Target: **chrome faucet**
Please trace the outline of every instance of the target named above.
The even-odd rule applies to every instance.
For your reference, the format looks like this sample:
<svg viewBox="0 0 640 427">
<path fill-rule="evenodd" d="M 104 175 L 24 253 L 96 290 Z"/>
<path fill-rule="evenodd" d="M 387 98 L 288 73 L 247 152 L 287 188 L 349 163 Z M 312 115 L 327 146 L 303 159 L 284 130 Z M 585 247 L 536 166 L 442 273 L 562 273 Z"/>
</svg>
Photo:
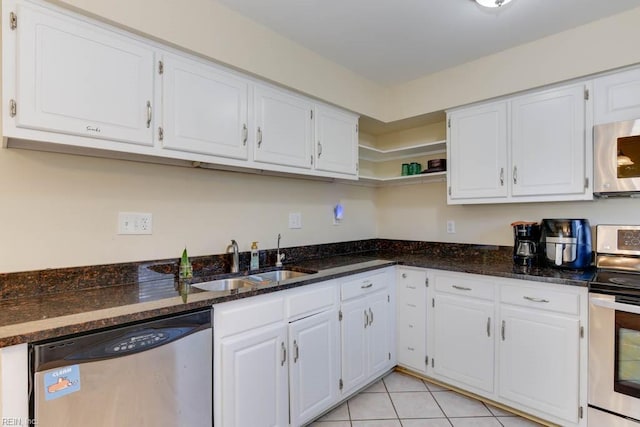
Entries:
<svg viewBox="0 0 640 427">
<path fill-rule="evenodd" d="M 231 268 L 231 272 L 234 273 L 238 273 L 239 271 L 239 254 L 237 242 L 235 240 L 231 240 L 231 246 L 233 250 L 233 255 Z"/>
<path fill-rule="evenodd" d="M 275 266 L 277 267 L 281 267 L 283 266 L 282 261 L 285 257 L 285 254 L 280 254 L 280 244 L 281 234 L 279 233 L 277 237 L 277 249 L 276 262 Z"/>
</svg>

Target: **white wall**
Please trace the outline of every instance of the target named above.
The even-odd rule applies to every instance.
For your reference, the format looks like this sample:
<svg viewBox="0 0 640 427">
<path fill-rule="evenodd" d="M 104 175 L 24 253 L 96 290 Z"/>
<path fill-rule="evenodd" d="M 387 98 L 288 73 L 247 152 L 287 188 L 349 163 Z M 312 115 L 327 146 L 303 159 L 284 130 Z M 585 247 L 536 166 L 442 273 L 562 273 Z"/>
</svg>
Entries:
<svg viewBox="0 0 640 427">
<path fill-rule="evenodd" d="M 277 234 L 282 233 L 282 247 L 372 238 L 376 236 L 374 189 L 357 186 L 315 181 L 159 165 L 13 149 L 0 149 L 0 236 L 0 273 L 49 268 L 170 258 L 178 258 L 186 244 L 191 256 L 225 252 L 231 239 L 237 240 L 241 250 L 249 250 L 251 241 L 259 241 L 259 248 L 275 248 Z M 132 236 L 116 235 L 118 211 L 149 212 L 153 214 L 153 236 Z M 346 212 L 344 222 L 338 226 L 332 225 L 332 208 L 340 200 Z M 303 229 L 288 230 L 288 212 L 302 212 Z"/>
<path fill-rule="evenodd" d="M 513 245 L 513 230 L 510 224 L 518 220 L 539 221 L 544 218 L 587 218 L 592 226 L 599 224 L 639 224 L 640 199 L 598 199 L 593 201 L 542 203 L 495 204 L 489 205 L 460 205 L 450 206 L 446 204 L 446 183 L 431 183 L 381 188 L 376 195 L 378 237 L 382 238 L 505 245 Z M 449 219 L 455 221 L 456 234 L 446 234 L 446 223 Z"/>
</svg>

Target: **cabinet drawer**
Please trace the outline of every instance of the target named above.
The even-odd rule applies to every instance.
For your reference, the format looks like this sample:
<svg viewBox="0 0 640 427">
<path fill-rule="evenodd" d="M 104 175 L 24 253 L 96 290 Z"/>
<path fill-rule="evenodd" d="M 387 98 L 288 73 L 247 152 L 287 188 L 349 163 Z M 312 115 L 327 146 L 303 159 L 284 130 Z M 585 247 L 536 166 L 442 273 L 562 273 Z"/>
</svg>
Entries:
<svg viewBox="0 0 640 427">
<path fill-rule="evenodd" d="M 579 315 L 580 300 L 580 296 L 576 294 L 531 286 L 522 287 L 510 286 L 503 286 L 501 292 L 501 302 L 521 306 L 544 310 L 552 311 L 575 315 Z"/>
<path fill-rule="evenodd" d="M 348 279 L 347 281 L 342 282 L 341 289 L 341 299 L 344 300 L 367 294 L 383 289 L 387 286 L 388 275 L 384 272 L 380 273 L 357 275 L 357 277 Z"/>
<path fill-rule="evenodd" d="M 312 285 L 307 289 L 300 289 L 295 292 L 286 299 L 285 304 L 289 321 L 328 309 L 332 308 L 337 302 L 337 286 L 335 282 L 328 283 L 317 286 Z"/>
<path fill-rule="evenodd" d="M 483 280 L 474 276 L 442 275 L 437 275 L 435 281 L 435 287 L 436 291 L 450 293 L 459 295 L 492 300 L 494 297 L 494 286 L 493 282 Z"/>
<path fill-rule="evenodd" d="M 284 298 L 268 296 L 270 297 L 256 301 L 245 299 L 218 306 L 214 306 L 214 334 L 223 337 L 264 326 L 284 320 Z"/>
</svg>

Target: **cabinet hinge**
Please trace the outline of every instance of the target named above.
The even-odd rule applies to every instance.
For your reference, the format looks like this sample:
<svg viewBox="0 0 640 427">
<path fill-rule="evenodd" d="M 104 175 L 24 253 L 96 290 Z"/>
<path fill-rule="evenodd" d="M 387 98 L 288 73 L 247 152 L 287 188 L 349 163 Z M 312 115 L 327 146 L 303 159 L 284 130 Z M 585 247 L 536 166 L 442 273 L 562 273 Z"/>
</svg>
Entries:
<svg viewBox="0 0 640 427">
<path fill-rule="evenodd" d="M 451 119 L 449 118 L 447 122 L 448 129 L 449 128 L 451 128 Z"/>
<path fill-rule="evenodd" d="M 389 351 L 388 356 L 388 360 L 391 360 L 391 354 Z"/>
<path fill-rule="evenodd" d="M 390 301 L 390 295 L 387 296 L 388 304 Z"/>
<path fill-rule="evenodd" d="M 356 172 L 360 171 L 359 170 L 359 164 L 360 163 L 356 162 Z"/>
<path fill-rule="evenodd" d="M 585 189 L 588 189 L 589 187 L 589 178 L 587 177 L 585 177 Z"/>
<path fill-rule="evenodd" d="M 342 390 L 343 388 L 343 381 L 341 378 L 339 381 L 339 389 Z"/>
<path fill-rule="evenodd" d="M 450 197 L 452 193 L 451 186 L 448 186 L 448 194 Z"/>
<path fill-rule="evenodd" d="M 310 110 L 310 118 L 313 119 L 313 110 Z"/>
<path fill-rule="evenodd" d="M 584 416 L 584 410 L 582 406 L 580 406 L 578 410 L 578 415 L 581 420 Z"/>
<path fill-rule="evenodd" d="M 17 104 L 15 100 L 11 99 L 9 102 L 9 113 L 10 117 L 15 117 L 17 113 Z"/>
<path fill-rule="evenodd" d="M 340 309 L 338 315 L 338 320 L 341 321 L 342 321 L 343 317 L 342 311 Z"/>
<path fill-rule="evenodd" d="M 436 299 L 432 298 L 432 307 L 435 307 L 435 300 Z"/>
<path fill-rule="evenodd" d="M 360 125 L 356 124 L 356 133 L 360 132 L 359 131 L 359 126 Z"/>
<path fill-rule="evenodd" d="M 314 162 L 313 155 L 311 155 L 310 158 L 310 163 L 313 167 Z"/>
<path fill-rule="evenodd" d="M 163 61 L 159 61 L 158 64 L 158 72 L 161 76 L 164 72 L 164 65 Z"/>
<path fill-rule="evenodd" d="M 427 365 L 429 365 L 429 360 L 428 356 L 425 356 L 425 365 L 429 366 Z"/>
<path fill-rule="evenodd" d="M 433 357 L 431 360 L 431 367 L 434 368 L 434 364 L 435 364 Z"/>
<path fill-rule="evenodd" d="M 159 127 L 158 130 L 158 137 L 160 141 L 163 141 L 164 137 L 164 131 L 162 127 Z"/>
<path fill-rule="evenodd" d="M 425 287 L 427 287 L 428 289 L 429 285 L 429 279 L 427 276 L 425 279 Z"/>
<path fill-rule="evenodd" d="M 17 27 L 17 16 L 15 12 L 11 12 L 10 15 L 9 19 L 10 23 L 10 28 L 11 30 L 15 30 Z"/>
<path fill-rule="evenodd" d="M 584 327 L 582 326 L 580 326 L 580 338 L 584 338 Z"/>
<path fill-rule="evenodd" d="M 589 89 L 585 88 L 584 93 L 584 98 L 585 100 L 589 100 L 590 96 Z"/>
</svg>

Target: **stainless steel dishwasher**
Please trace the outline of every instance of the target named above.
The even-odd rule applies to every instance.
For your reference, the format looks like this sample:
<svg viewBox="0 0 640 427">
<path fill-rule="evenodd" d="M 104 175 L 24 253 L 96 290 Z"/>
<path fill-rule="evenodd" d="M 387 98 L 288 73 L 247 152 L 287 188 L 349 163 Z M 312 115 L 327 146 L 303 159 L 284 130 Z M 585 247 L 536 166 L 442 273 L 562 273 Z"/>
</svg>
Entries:
<svg viewBox="0 0 640 427">
<path fill-rule="evenodd" d="M 121 426 L 212 427 L 212 334 L 211 311 L 207 310 L 132 325 L 57 341 L 31 345 L 32 366 L 31 415 L 40 427 Z"/>
</svg>

